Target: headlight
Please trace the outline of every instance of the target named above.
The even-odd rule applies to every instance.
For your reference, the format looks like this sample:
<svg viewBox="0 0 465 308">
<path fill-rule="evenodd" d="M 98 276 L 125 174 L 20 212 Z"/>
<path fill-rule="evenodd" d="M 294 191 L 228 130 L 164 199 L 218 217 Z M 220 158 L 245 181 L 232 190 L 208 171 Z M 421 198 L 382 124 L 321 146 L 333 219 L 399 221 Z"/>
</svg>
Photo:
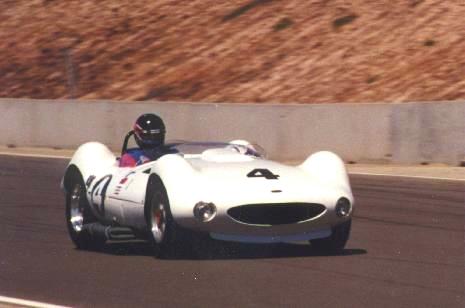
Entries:
<svg viewBox="0 0 465 308">
<path fill-rule="evenodd" d="M 343 197 L 337 201 L 337 202 L 335 210 L 336 210 L 336 215 L 340 217 L 346 217 L 350 214 L 351 210 L 351 204 L 349 200 L 347 198 Z"/>
<path fill-rule="evenodd" d="M 216 215 L 217 211 L 216 206 L 212 203 L 202 202 L 198 202 L 194 207 L 194 217 L 201 222 L 207 222 L 212 220 Z"/>
</svg>

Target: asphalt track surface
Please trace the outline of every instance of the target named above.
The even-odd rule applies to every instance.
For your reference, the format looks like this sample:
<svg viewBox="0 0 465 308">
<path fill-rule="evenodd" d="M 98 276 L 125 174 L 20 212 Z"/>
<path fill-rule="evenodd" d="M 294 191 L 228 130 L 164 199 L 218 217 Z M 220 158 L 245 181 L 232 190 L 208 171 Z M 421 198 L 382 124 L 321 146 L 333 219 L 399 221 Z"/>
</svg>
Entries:
<svg viewBox="0 0 465 308">
<path fill-rule="evenodd" d="M 64 197 L 59 189 L 59 183 L 66 164 L 66 160 L 0 156 L 0 295 L 71 306 L 86 307 L 160 306 L 207 307 L 274 307 L 278 306 L 311 307 L 464 307 L 465 247 L 464 237 L 465 205 L 465 182 L 443 181 L 389 177 L 352 176 L 351 180 L 357 204 L 351 237 L 343 254 L 337 256 L 319 255 L 310 246 L 293 244 L 224 246 L 218 244 L 210 258 L 202 259 L 187 255 L 162 260 L 152 257 L 146 244 L 142 242 L 108 244 L 101 252 L 77 251 L 68 238 L 64 218 Z"/>
</svg>

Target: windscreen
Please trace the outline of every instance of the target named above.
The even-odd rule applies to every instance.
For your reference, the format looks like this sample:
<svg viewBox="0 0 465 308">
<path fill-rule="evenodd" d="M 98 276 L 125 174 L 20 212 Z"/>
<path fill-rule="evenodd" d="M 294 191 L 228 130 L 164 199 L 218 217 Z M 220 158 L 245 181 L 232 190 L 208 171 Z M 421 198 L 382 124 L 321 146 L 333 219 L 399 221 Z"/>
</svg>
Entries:
<svg viewBox="0 0 465 308">
<path fill-rule="evenodd" d="M 165 145 L 170 148 L 177 150 L 180 154 L 187 155 L 191 155 L 202 154 L 204 151 L 212 149 L 229 149 L 237 152 L 244 155 L 248 155 L 263 158 L 266 156 L 263 150 L 260 146 L 252 144 L 246 145 L 240 145 L 231 143 L 217 142 L 175 142 Z"/>
</svg>

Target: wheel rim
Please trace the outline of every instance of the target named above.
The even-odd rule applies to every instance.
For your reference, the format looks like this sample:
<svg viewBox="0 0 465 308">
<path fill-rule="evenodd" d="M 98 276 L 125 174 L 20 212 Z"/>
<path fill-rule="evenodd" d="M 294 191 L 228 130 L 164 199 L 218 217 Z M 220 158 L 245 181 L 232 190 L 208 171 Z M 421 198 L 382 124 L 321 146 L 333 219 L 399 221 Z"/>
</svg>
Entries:
<svg viewBox="0 0 465 308">
<path fill-rule="evenodd" d="M 73 190 L 71 195 L 70 206 L 70 222 L 73 230 L 78 233 L 82 230 L 84 221 L 84 210 L 82 206 L 81 205 L 80 199 L 81 195 L 81 187 L 80 185 L 76 185 Z"/>
<path fill-rule="evenodd" d="M 153 237 L 157 243 L 161 243 L 164 237 L 166 226 L 166 211 L 165 206 L 162 201 L 158 197 L 154 197 L 151 202 L 151 230 Z"/>
</svg>

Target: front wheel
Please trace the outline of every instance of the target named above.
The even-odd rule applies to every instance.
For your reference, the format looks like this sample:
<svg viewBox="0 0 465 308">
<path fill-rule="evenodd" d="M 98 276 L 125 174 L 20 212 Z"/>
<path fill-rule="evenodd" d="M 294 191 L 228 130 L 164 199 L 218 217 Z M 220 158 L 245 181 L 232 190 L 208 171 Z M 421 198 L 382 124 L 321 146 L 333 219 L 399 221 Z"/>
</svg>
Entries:
<svg viewBox="0 0 465 308">
<path fill-rule="evenodd" d="M 148 197 L 145 207 L 145 215 L 149 236 L 149 240 L 155 256 L 159 257 L 164 256 L 171 250 L 173 249 L 177 230 L 176 225 L 171 214 L 169 202 L 165 188 L 160 178 L 153 176 L 149 182 Z"/>
<path fill-rule="evenodd" d="M 100 238 L 86 230 L 86 225 L 96 221 L 92 214 L 87 201 L 85 191 L 85 186 L 80 176 L 76 175 L 73 178 L 66 194 L 66 205 L 65 214 L 68 232 L 71 239 L 78 249 L 93 250 L 100 248 L 105 242 L 105 238 Z"/>
<path fill-rule="evenodd" d="M 335 254 L 340 253 L 344 248 L 348 240 L 350 235 L 351 225 L 351 220 L 342 223 L 332 228 L 332 232 L 331 236 L 326 238 L 320 239 L 311 240 L 310 242 L 313 247 L 318 251 L 326 253 Z"/>
</svg>

